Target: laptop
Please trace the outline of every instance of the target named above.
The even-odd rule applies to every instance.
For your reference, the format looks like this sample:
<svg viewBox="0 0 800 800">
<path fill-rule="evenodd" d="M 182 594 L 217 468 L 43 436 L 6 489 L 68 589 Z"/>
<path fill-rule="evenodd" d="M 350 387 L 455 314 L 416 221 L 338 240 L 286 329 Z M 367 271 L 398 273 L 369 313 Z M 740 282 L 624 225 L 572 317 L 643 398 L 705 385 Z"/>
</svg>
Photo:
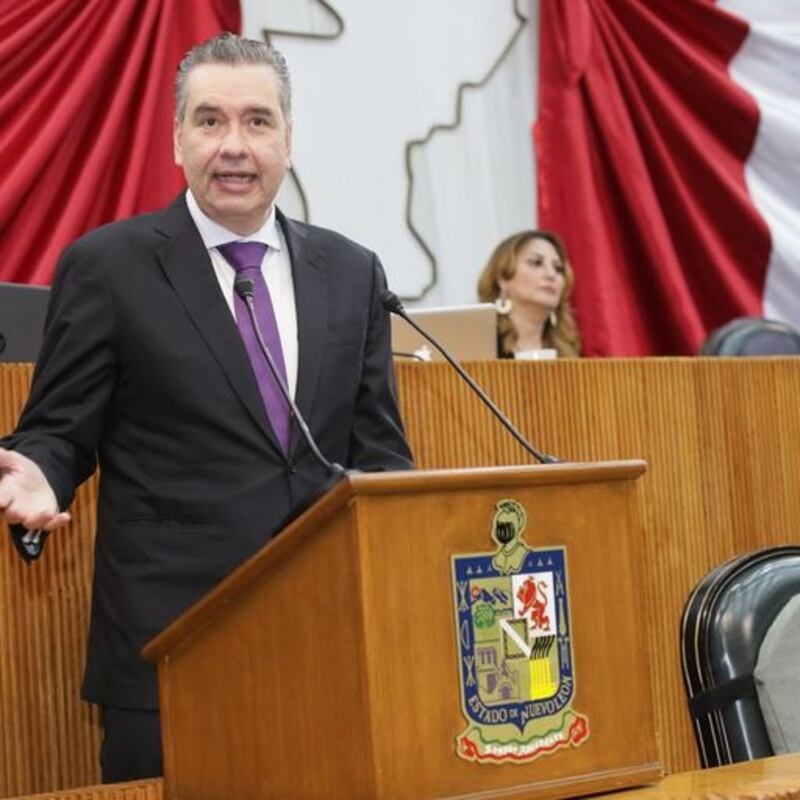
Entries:
<svg viewBox="0 0 800 800">
<path fill-rule="evenodd" d="M 33 362 L 37 359 L 41 344 L 45 316 L 51 290 L 47 287 L 0 282 L 0 363 L 23 362 Z"/>
<path fill-rule="evenodd" d="M 453 358 L 459 361 L 493 359 L 497 357 L 496 308 L 492 303 L 477 304 L 407 310 L 408 315 L 447 350 Z M 394 358 L 426 361 L 433 360 L 444 360 L 440 353 L 402 318 L 392 314 L 391 320 L 392 348 Z"/>
</svg>

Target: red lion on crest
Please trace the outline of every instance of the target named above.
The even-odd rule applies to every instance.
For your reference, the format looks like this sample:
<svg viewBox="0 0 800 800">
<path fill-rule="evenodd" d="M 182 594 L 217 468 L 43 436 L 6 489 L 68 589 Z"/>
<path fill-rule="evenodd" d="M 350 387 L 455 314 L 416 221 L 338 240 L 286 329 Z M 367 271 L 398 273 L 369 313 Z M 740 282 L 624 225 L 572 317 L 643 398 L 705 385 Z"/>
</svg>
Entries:
<svg viewBox="0 0 800 800">
<path fill-rule="evenodd" d="M 526 581 L 521 585 L 517 593 L 517 599 L 522 603 L 521 616 L 526 615 L 530 610 L 530 617 L 533 628 L 550 632 L 550 619 L 546 613 L 547 603 L 547 598 L 544 592 L 548 585 L 543 581 L 536 583 L 532 577 L 528 577 Z"/>
</svg>

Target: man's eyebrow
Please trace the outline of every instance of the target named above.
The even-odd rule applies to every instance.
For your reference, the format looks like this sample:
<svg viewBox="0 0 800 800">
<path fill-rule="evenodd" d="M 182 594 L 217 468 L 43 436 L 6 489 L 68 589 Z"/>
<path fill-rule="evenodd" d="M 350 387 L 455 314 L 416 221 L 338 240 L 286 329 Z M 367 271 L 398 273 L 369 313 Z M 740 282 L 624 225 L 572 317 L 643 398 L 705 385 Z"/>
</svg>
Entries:
<svg viewBox="0 0 800 800">
<path fill-rule="evenodd" d="M 269 107 L 260 105 L 254 105 L 244 108 L 244 114 L 257 114 L 263 116 L 271 117 L 275 116 L 275 110 Z M 222 111 L 221 106 L 209 103 L 202 103 L 195 108 L 192 113 L 195 117 L 207 113 L 218 113 Z"/>
<path fill-rule="evenodd" d="M 270 117 L 275 115 L 275 112 L 272 108 L 258 105 L 253 105 L 255 106 L 250 106 L 245 109 L 245 113 L 250 114 L 256 114 Z"/>
<path fill-rule="evenodd" d="M 198 106 L 193 110 L 193 116 L 197 116 L 206 113 L 214 113 L 220 111 L 220 107 L 215 105 L 206 103 Z"/>
</svg>

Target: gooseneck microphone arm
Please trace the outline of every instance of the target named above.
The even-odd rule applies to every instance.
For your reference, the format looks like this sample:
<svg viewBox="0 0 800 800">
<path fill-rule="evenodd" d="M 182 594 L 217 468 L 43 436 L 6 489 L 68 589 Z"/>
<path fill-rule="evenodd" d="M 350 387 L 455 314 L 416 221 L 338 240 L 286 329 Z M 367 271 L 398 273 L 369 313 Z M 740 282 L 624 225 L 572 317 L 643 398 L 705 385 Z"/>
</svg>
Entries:
<svg viewBox="0 0 800 800">
<path fill-rule="evenodd" d="M 466 382 L 524 449 L 542 464 L 560 463 L 560 459 L 540 451 L 529 442 L 503 413 L 466 371 L 452 358 L 448 352 L 413 320 L 406 312 L 402 303 L 396 295 L 386 288 L 381 294 L 380 301 L 386 310 L 401 317 L 429 342 L 433 345 L 436 349 Z"/>
<path fill-rule="evenodd" d="M 234 284 L 234 291 L 242 300 L 247 308 L 251 324 L 270 371 L 301 432 L 306 443 L 316 459 L 331 475 L 343 477 L 347 471 L 339 464 L 328 460 L 319 449 L 302 415 L 293 400 L 276 366 L 271 353 L 264 339 L 257 320 L 254 301 L 254 286 L 253 281 L 242 277 L 236 277 Z"/>
</svg>

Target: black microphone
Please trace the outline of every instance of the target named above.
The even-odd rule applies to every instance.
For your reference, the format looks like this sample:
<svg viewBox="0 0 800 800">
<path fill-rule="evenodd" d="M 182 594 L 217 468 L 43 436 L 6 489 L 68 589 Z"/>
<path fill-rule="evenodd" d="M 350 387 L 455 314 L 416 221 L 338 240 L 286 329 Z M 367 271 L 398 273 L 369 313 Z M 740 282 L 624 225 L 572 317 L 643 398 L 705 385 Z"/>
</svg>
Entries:
<svg viewBox="0 0 800 800">
<path fill-rule="evenodd" d="M 333 477 L 345 477 L 346 471 L 339 463 L 331 462 L 322 454 L 313 438 L 303 417 L 293 400 L 276 366 L 271 353 L 262 335 L 256 316 L 254 301 L 254 285 L 252 280 L 242 277 L 236 277 L 234 284 L 234 291 L 243 301 L 248 311 L 251 324 L 262 352 L 266 360 L 271 373 L 300 430 L 307 445 L 317 460 Z"/>
<path fill-rule="evenodd" d="M 28 530 L 24 526 L 16 524 L 9 524 L 9 529 L 11 533 L 12 541 L 16 549 L 25 562 L 29 563 L 39 558 L 42 554 L 45 542 L 50 532 L 42 529 L 32 530 Z"/>
<path fill-rule="evenodd" d="M 381 294 L 380 299 L 381 303 L 386 310 L 401 317 L 438 350 L 446 360 L 467 383 L 472 389 L 526 451 L 541 463 L 546 464 L 559 463 L 560 459 L 540 451 L 524 438 L 520 432 L 472 378 L 450 355 L 445 349 L 415 322 L 407 313 L 400 299 L 390 289 L 384 289 Z"/>
</svg>

